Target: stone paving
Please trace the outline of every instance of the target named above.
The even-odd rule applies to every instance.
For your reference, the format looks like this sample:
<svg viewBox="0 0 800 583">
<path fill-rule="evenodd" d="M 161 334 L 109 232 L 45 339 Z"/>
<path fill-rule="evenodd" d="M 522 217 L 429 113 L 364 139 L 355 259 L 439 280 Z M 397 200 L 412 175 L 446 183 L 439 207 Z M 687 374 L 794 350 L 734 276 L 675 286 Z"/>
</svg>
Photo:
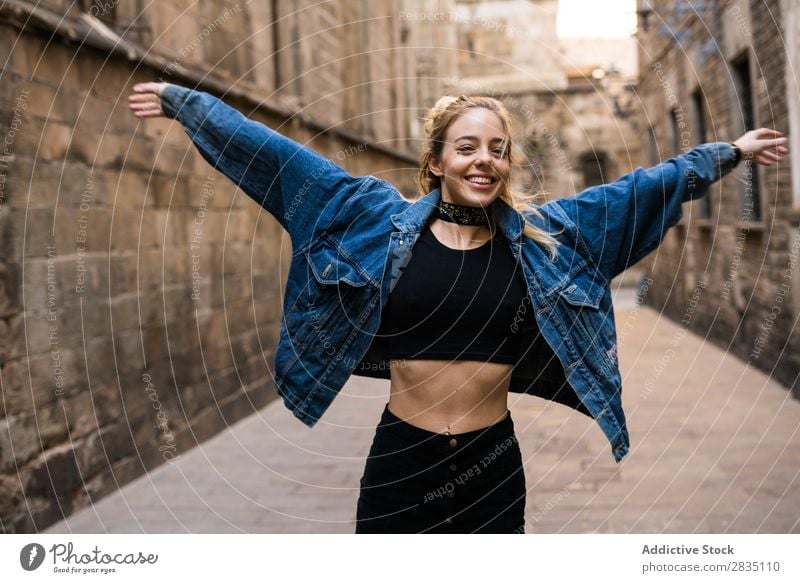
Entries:
<svg viewBox="0 0 800 583">
<path fill-rule="evenodd" d="M 633 448 L 620 464 L 615 464 L 607 441 L 594 421 L 567 408 L 529 396 L 512 394 L 508 400 L 524 457 L 528 491 L 526 510 L 527 533 L 800 533 L 800 402 L 791 398 L 789 391 L 760 372 L 648 308 L 635 305 L 629 291 L 615 298 L 624 401 Z M 352 533 L 360 478 L 375 427 L 388 396 L 388 381 L 353 377 L 315 429 L 306 428 L 278 400 L 206 442 L 45 531 L 49 533 Z"/>
</svg>

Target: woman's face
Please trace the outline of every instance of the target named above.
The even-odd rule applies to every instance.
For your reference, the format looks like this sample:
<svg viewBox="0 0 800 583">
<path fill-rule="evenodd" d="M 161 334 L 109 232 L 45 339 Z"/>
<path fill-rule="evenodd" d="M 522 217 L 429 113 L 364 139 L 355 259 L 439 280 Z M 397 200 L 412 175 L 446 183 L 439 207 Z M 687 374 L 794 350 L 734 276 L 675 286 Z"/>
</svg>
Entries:
<svg viewBox="0 0 800 583">
<path fill-rule="evenodd" d="M 440 158 L 433 157 L 429 163 L 430 170 L 441 179 L 441 196 L 443 201 L 469 206 L 489 206 L 505 188 L 510 176 L 510 163 L 508 157 L 509 140 L 504 131 L 500 117 L 490 110 L 480 107 L 469 109 L 455 119 L 446 132 L 445 141 Z"/>
</svg>

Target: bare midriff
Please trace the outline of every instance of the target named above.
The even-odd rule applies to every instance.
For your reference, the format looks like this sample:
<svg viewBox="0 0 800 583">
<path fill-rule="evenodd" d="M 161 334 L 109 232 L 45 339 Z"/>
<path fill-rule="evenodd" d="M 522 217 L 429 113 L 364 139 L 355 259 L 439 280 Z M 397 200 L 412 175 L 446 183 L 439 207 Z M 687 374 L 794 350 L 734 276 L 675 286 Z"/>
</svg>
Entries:
<svg viewBox="0 0 800 583">
<path fill-rule="evenodd" d="M 502 420 L 507 414 L 507 399 L 513 365 L 497 363 L 462 360 L 405 360 L 391 360 L 391 386 L 388 407 L 393 414 L 410 424 L 432 432 L 457 434 L 487 427 Z"/>
</svg>

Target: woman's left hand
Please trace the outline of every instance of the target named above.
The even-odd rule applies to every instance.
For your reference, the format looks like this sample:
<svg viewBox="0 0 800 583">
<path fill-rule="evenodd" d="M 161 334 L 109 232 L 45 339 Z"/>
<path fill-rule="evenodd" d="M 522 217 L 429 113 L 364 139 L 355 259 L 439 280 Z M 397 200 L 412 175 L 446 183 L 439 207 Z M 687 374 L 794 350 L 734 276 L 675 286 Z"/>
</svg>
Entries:
<svg viewBox="0 0 800 583">
<path fill-rule="evenodd" d="M 782 155 L 790 152 L 786 146 L 788 139 L 781 132 L 767 128 L 761 128 L 749 131 L 735 141 L 733 143 L 741 149 L 743 159 L 751 159 L 760 164 L 766 166 L 770 166 L 775 163 L 783 160 Z"/>
</svg>

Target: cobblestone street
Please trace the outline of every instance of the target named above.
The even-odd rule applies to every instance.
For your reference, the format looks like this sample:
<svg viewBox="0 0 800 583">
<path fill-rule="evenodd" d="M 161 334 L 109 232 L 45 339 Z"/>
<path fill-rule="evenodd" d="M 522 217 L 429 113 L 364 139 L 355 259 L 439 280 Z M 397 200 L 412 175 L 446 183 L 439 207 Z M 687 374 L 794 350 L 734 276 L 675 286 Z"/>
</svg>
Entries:
<svg viewBox="0 0 800 583">
<path fill-rule="evenodd" d="M 649 309 L 619 296 L 615 299 L 625 406 L 632 439 L 632 452 L 618 465 L 614 463 L 608 443 L 594 422 L 575 411 L 528 396 L 511 395 L 509 402 L 523 454 L 528 487 L 527 533 L 583 533 L 587 532 L 644 533 L 800 533 L 800 436 L 798 429 L 800 403 L 767 376 Z M 239 533 L 352 533 L 359 481 L 375 426 L 388 396 L 388 382 L 353 377 L 318 425 L 310 431 L 277 401 L 210 440 L 45 531 L 52 533 Z"/>
</svg>

